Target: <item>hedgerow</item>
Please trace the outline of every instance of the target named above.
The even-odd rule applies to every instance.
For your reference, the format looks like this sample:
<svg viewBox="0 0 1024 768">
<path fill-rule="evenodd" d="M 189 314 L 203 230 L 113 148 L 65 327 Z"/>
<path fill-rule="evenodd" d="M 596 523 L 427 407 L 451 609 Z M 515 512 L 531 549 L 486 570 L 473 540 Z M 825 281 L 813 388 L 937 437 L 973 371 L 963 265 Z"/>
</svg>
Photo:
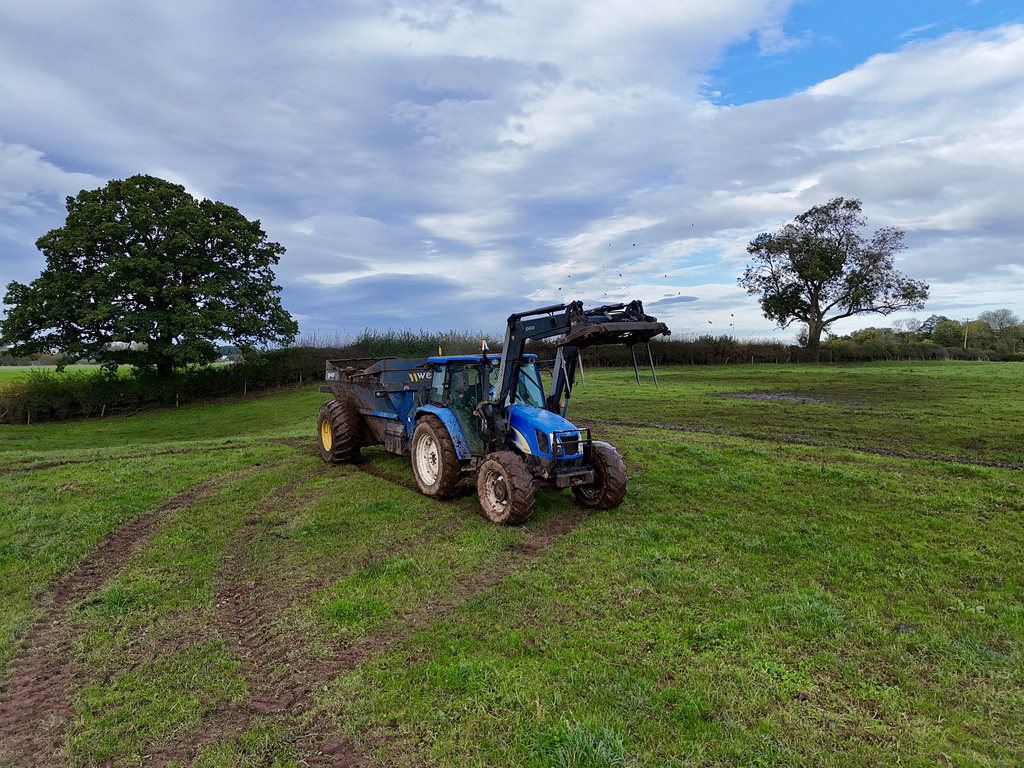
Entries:
<svg viewBox="0 0 1024 768">
<path fill-rule="evenodd" d="M 209 398 L 242 395 L 280 387 L 305 383 L 323 377 L 325 349 L 289 348 L 264 353 L 233 364 L 202 367 L 176 372 L 168 376 L 157 376 L 155 372 L 134 369 L 127 373 L 111 373 L 103 369 L 54 371 L 47 369 L 32 369 L 0 388 L 0 423 L 21 424 L 115 415 L 130 415 L 150 408 L 172 406 Z"/>
<path fill-rule="evenodd" d="M 153 372 L 132 370 L 128 373 L 70 370 L 61 373 L 36 368 L 0 388 L 0 423 L 21 424 L 115 415 L 129 415 L 149 408 L 173 406 L 204 399 L 240 395 L 321 380 L 326 359 L 368 360 L 389 357 L 425 358 L 437 354 L 468 354 L 478 352 L 481 336 L 462 332 L 437 333 L 389 330 L 385 332 L 366 330 L 352 341 L 327 343 L 307 339 L 304 345 L 251 355 L 236 363 L 195 368 L 160 377 Z M 583 350 L 583 368 L 633 366 L 634 354 L 638 366 L 691 365 L 751 364 L 816 362 L 844 363 L 886 360 L 995 359 L 977 351 L 942 347 L 930 342 L 858 344 L 838 338 L 823 343 L 817 361 L 809 349 L 773 341 L 741 341 L 727 335 L 656 339 L 647 347 L 599 346 Z M 552 341 L 530 343 L 526 350 L 545 360 L 553 358 L 557 347 Z M 487 339 L 491 352 L 500 352 L 501 340 Z M 1002 359 L 1021 360 L 1021 355 L 1006 356 Z"/>
</svg>

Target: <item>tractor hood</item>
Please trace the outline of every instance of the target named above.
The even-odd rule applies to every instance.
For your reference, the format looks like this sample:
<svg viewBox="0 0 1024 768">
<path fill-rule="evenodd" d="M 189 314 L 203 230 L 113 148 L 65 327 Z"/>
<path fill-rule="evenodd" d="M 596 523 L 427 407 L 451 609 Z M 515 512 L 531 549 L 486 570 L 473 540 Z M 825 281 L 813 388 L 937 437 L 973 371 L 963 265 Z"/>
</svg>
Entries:
<svg viewBox="0 0 1024 768">
<path fill-rule="evenodd" d="M 550 458 L 572 458 L 582 455 L 582 444 L 578 428 L 561 416 L 538 407 L 519 403 L 511 405 L 508 410 L 510 429 L 509 442 L 525 454 Z"/>
</svg>

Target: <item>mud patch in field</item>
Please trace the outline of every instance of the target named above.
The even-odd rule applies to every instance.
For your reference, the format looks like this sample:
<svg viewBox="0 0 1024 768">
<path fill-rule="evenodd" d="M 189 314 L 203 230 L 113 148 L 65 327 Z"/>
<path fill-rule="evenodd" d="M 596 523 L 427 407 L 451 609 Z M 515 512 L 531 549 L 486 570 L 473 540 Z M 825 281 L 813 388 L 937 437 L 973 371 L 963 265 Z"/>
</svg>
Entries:
<svg viewBox="0 0 1024 768">
<path fill-rule="evenodd" d="M 319 449 L 314 439 L 307 438 L 270 438 L 267 442 L 286 446 L 295 450 L 303 454 L 319 457 Z"/>
<path fill-rule="evenodd" d="M 871 407 L 875 404 L 861 401 L 850 401 L 833 398 L 827 398 L 815 395 L 800 394 L 795 392 L 776 391 L 772 392 L 749 392 L 721 393 L 717 396 L 725 398 L 776 402 L 822 404 L 827 404 L 862 407 Z"/>
<path fill-rule="evenodd" d="M 787 402 L 802 403 L 826 403 L 824 399 L 788 392 L 740 392 L 738 393 L 722 393 L 718 395 L 724 398 Z"/>
</svg>

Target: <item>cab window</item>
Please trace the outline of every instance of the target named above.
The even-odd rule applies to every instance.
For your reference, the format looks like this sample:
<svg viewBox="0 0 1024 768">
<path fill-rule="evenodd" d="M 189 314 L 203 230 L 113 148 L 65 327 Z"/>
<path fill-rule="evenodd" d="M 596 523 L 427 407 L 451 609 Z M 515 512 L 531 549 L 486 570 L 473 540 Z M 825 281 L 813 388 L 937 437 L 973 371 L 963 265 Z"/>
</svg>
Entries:
<svg viewBox="0 0 1024 768">
<path fill-rule="evenodd" d="M 542 408 L 545 406 L 545 397 L 535 363 L 525 363 L 520 365 L 515 401 Z"/>
<path fill-rule="evenodd" d="M 440 405 L 443 403 L 446 374 L 445 368 L 438 366 L 432 370 L 432 376 L 430 394 L 430 403 Z"/>
</svg>

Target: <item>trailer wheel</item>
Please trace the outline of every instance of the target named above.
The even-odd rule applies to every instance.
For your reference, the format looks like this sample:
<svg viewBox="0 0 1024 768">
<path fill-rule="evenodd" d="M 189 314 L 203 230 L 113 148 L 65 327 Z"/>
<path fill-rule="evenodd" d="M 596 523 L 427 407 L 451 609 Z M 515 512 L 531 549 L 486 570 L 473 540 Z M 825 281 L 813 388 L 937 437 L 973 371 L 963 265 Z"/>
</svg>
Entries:
<svg viewBox="0 0 1024 768">
<path fill-rule="evenodd" d="M 489 521 L 503 525 L 515 525 L 526 521 L 533 514 L 534 500 L 533 479 L 521 457 L 509 450 L 490 454 L 480 466 L 477 478 L 477 488 L 480 504 L 483 514 Z"/>
<path fill-rule="evenodd" d="M 318 438 L 320 454 L 325 462 L 335 464 L 353 461 L 359 457 L 362 439 L 358 411 L 350 402 L 335 399 L 324 403 L 319 410 L 318 425 Z"/>
<path fill-rule="evenodd" d="M 619 506 L 625 498 L 627 480 L 624 462 L 614 447 L 607 443 L 595 441 L 592 445 L 592 468 L 595 474 L 595 482 L 572 488 L 577 501 L 583 506 L 596 509 L 609 509 Z"/>
<path fill-rule="evenodd" d="M 411 454 L 412 465 L 417 486 L 422 494 L 435 498 L 447 498 L 455 494 L 461 473 L 461 469 L 457 453 L 447 429 L 437 416 L 427 415 L 420 419 L 413 433 Z"/>
</svg>

